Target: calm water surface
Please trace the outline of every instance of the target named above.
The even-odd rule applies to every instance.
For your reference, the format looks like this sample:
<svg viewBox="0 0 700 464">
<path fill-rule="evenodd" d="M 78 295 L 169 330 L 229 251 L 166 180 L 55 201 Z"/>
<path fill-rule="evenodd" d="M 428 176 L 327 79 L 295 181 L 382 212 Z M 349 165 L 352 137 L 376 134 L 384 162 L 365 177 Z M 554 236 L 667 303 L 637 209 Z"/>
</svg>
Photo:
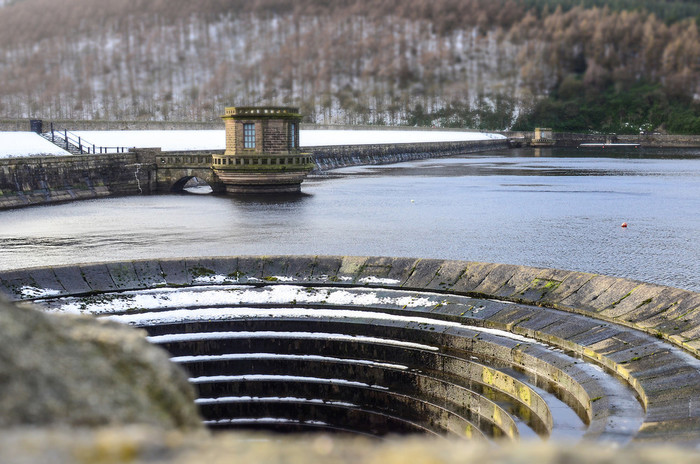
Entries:
<svg viewBox="0 0 700 464">
<path fill-rule="evenodd" d="M 496 152 L 383 166 L 342 169 L 304 182 L 302 196 L 234 198 L 208 195 L 164 195 L 108 199 L 0 212 L 0 269 L 34 266 L 141 258 L 251 254 L 319 254 L 382 255 L 458 259 L 551 267 L 620 276 L 700 291 L 700 152 L 658 151 L 642 150 L 614 157 L 593 157 L 574 149 L 536 158 L 529 150 Z"/>
</svg>

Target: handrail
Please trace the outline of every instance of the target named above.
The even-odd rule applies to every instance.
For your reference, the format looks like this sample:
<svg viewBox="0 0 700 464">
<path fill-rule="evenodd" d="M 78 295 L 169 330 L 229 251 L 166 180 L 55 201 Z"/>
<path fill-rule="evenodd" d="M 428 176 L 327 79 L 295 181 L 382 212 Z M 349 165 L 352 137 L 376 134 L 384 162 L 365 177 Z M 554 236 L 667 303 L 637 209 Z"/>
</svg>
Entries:
<svg viewBox="0 0 700 464">
<path fill-rule="evenodd" d="M 128 147 L 122 147 L 98 146 L 83 139 L 79 136 L 65 129 L 59 130 L 54 129 L 53 122 L 50 124 L 51 142 L 59 146 L 65 144 L 65 150 L 70 152 L 69 145 L 71 145 L 81 153 L 79 154 L 97 154 L 99 149 L 99 154 L 114 153 L 123 153 L 128 152 Z M 59 139 L 58 143 L 55 138 L 62 139 L 62 143 Z"/>
</svg>

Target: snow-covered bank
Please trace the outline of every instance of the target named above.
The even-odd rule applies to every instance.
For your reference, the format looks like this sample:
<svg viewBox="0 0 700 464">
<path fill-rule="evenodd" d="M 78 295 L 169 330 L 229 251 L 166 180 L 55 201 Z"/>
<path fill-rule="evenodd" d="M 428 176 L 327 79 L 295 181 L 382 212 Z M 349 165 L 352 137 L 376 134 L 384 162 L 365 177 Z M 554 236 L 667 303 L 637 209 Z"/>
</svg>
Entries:
<svg viewBox="0 0 700 464">
<path fill-rule="evenodd" d="M 74 136 L 81 137 L 85 145 L 95 145 L 99 147 L 134 147 L 139 148 L 158 147 L 165 151 L 210 150 L 225 150 L 225 130 L 127 130 L 125 131 L 76 131 Z M 451 131 L 370 130 L 300 130 L 300 147 L 386 144 L 469 141 L 505 139 L 502 135 L 490 133 Z M 0 157 L 28 156 L 41 154 L 54 155 L 68 155 L 70 154 L 32 132 L 0 132 Z"/>
<path fill-rule="evenodd" d="M 113 147 L 160 148 L 164 151 L 214 150 L 225 150 L 225 130 L 126 130 L 124 131 L 75 131 L 74 133 L 90 144 L 107 147 Z"/>
<path fill-rule="evenodd" d="M 308 146 L 366 145 L 371 144 L 388 144 L 411 143 L 440 142 L 476 141 L 499 139 L 505 139 L 505 137 L 499 134 L 474 132 L 450 131 L 432 131 L 424 130 L 420 131 L 402 130 L 301 130 L 300 135 L 300 143 L 301 147 Z"/>
<path fill-rule="evenodd" d="M 0 132 L 0 158 L 7 158 L 46 155 L 44 156 L 66 156 L 71 154 L 33 132 Z"/>
<path fill-rule="evenodd" d="M 383 144 L 462 141 L 500 139 L 505 137 L 501 135 L 489 133 L 449 131 L 370 130 L 300 130 L 300 147 L 321 146 Z M 168 131 L 148 130 L 145 131 L 79 131 L 75 133 L 86 140 L 99 146 L 150 147 L 161 147 L 163 151 L 198 150 L 225 150 L 225 130 L 172 130 Z"/>
</svg>

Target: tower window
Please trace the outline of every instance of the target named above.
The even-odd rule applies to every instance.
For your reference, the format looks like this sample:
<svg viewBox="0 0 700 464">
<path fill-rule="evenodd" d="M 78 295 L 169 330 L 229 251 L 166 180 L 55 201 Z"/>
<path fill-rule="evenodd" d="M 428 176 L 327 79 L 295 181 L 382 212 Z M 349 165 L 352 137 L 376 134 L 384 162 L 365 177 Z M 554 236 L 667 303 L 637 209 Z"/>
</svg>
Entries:
<svg viewBox="0 0 700 464">
<path fill-rule="evenodd" d="M 290 147 L 291 149 L 295 149 L 297 147 L 296 142 L 296 123 L 290 123 L 290 137 L 289 135 Z"/>
<path fill-rule="evenodd" d="M 244 148 L 255 148 L 256 144 L 256 140 L 255 125 L 254 123 L 243 123 L 244 133 Z"/>
</svg>

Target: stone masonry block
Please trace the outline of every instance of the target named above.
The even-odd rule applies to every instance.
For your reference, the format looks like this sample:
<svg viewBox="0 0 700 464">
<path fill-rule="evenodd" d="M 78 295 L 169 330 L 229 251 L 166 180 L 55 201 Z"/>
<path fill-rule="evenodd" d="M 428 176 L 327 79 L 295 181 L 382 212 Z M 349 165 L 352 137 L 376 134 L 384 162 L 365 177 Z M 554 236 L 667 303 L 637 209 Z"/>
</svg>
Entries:
<svg viewBox="0 0 700 464">
<path fill-rule="evenodd" d="M 163 273 L 164 273 L 158 261 L 144 260 L 131 261 L 136 274 L 143 287 L 155 287 L 165 285 L 167 282 Z"/>
<path fill-rule="evenodd" d="M 59 291 L 62 295 L 66 291 L 58 280 L 54 271 L 53 268 L 38 268 L 29 270 L 29 274 L 31 278 L 36 284 L 40 288 Z"/>
<path fill-rule="evenodd" d="M 415 263 L 412 273 L 404 283 L 403 286 L 409 288 L 424 288 L 429 286 L 431 282 L 435 279 L 443 263 L 443 260 L 431 259 L 421 259 Z"/>
<path fill-rule="evenodd" d="M 289 258 L 288 267 L 288 276 L 300 281 L 309 281 L 312 277 L 313 271 L 314 269 L 315 257 L 311 256 L 293 256 Z"/>
<path fill-rule="evenodd" d="M 345 256 L 342 260 L 341 266 L 337 273 L 338 283 L 343 284 L 356 283 L 358 276 L 361 272 L 368 258 L 367 257 Z"/>
<path fill-rule="evenodd" d="M 574 292 L 559 302 L 561 305 L 577 309 L 578 311 L 592 312 L 596 313 L 603 310 L 613 302 L 619 300 L 623 295 L 614 294 L 616 296 L 610 299 L 610 294 L 598 300 L 604 294 L 616 283 L 618 279 L 606 276 L 595 275 Z"/>
<path fill-rule="evenodd" d="M 508 285 L 515 275 L 529 275 L 537 271 L 535 269 L 521 266 L 502 264 L 496 264 L 490 271 L 481 282 L 474 290 L 476 293 L 487 294 L 502 296 L 509 296 L 515 290 L 514 286 Z"/>
<path fill-rule="evenodd" d="M 319 256 L 314 259 L 311 282 L 324 282 L 331 281 L 335 282 L 339 280 L 338 276 L 343 265 L 343 258 L 338 256 Z"/>
<path fill-rule="evenodd" d="M 632 310 L 620 316 L 620 319 L 633 323 L 640 327 L 653 327 L 664 321 L 668 320 L 670 315 L 675 313 L 664 314 L 679 304 L 688 293 L 679 289 L 663 287 L 657 292 L 650 292 L 649 296 L 644 294 L 647 293 L 646 287 L 641 289 L 640 296 L 647 296 L 647 298 L 638 303 Z M 678 317 L 677 312 L 669 318 Z M 652 286 L 652 289 L 657 286 Z"/>
<path fill-rule="evenodd" d="M 447 260 L 442 262 L 439 269 L 436 272 L 435 277 L 426 288 L 434 289 L 442 291 L 450 289 L 460 278 L 467 268 L 467 263 L 460 261 Z"/>
<path fill-rule="evenodd" d="M 263 278 L 267 281 L 275 281 L 273 280 L 280 277 L 284 278 L 288 273 L 288 264 L 289 258 L 282 256 L 264 256 L 262 259 L 262 270 Z"/>
<path fill-rule="evenodd" d="M 132 263 L 130 262 L 122 262 L 120 263 L 107 263 L 106 268 L 110 275 L 112 280 L 116 286 L 116 289 L 121 290 L 143 288 L 143 284 L 140 280 Z"/>
<path fill-rule="evenodd" d="M 75 266 L 54 267 L 54 271 L 57 279 L 65 289 L 69 290 L 70 294 L 89 293 L 92 289 L 85 280 L 82 275 L 79 268 Z"/>
<path fill-rule="evenodd" d="M 466 270 L 461 277 L 452 287 L 453 291 L 461 293 L 479 293 L 474 290 L 481 284 L 491 271 L 499 265 L 490 263 L 468 262 Z"/>
<path fill-rule="evenodd" d="M 247 281 L 260 282 L 264 279 L 263 270 L 263 261 L 261 257 L 251 256 L 243 256 L 238 258 L 238 270 L 240 274 L 239 281 L 244 284 Z"/>
<path fill-rule="evenodd" d="M 117 286 L 112 279 L 110 272 L 105 264 L 94 264 L 92 265 L 81 265 L 80 270 L 83 277 L 93 291 L 107 292 L 115 290 Z"/>
<path fill-rule="evenodd" d="M 163 277 L 169 285 L 187 285 L 191 284 L 191 279 L 187 269 L 185 261 L 180 259 L 169 259 L 165 260 L 160 260 L 160 268 L 161 268 Z"/>
</svg>

